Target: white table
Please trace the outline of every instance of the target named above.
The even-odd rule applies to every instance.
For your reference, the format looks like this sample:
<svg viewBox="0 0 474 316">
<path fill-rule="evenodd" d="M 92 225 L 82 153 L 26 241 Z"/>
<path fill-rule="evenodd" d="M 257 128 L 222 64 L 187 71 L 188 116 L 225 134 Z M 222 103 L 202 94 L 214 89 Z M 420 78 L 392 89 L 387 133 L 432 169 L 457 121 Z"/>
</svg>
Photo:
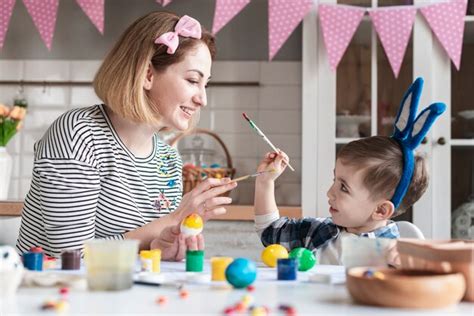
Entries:
<svg viewBox="0 0 474 316">
<path fill-rule="evenodd" d="M 297 309 L 298 315 L 320 314 L 325 315 L 440 315 L 474 315 L 474 303 L 463 303 L 445 309 L 437 310 L 413 310 L 384 308 L 358 305 L 354 304 L 344 284 L 325 284 L 309 282 L 308 276 L 316 272 L 331 274 L 336 279 L 342 275 L 343 267 L 327 266 L 317 266 L 308 272 L 298 274 L 298 281 L 276 281 L 276 273 L 275 269 L 259 267 L 258 275 L 254 291 L 230 289 L 225 283 L 205 281 L 185 283 L 184 288 L 190 293 L 186 299 L 181 299 L 176 285 L 153 286 L 135 285 L 129 290 L 117 292 L 94 292 L 71 289 L 68 300 L 69 304 L 69 311 L 64 315 L 105 315 L 158 314 L 182 314 L 223 315 L 224 309 L 241 301 L 242 297 L 247 294 L 253 296 L 253 306 L 260 306 L 264 305 L 270 308 L 270 315 L 285 315 L 277 310 L 280 304 L 292 305 Z M 21 287 L 14 298 L 0 302 L 0 315 L 20 314 L 25 315 L 46 315 L 55 313 L 41 310 L 41 305 L 48 299 L 58 300 L 58 288 L 29 288 Z M 184 280 L 188 275 L 184 272 L 185 262 L 178 263 L 162 263 L 162 275 L 169 281 Z M 168 297 L 168 302 L 163 305 L 156 304 L 156 298 L 163 295 Z M 205 274 L 209 277 L 209 263 L 206 262 Z M 239 315 L 250 315 L 250 313 L 244 313 Z"/>
</svg>

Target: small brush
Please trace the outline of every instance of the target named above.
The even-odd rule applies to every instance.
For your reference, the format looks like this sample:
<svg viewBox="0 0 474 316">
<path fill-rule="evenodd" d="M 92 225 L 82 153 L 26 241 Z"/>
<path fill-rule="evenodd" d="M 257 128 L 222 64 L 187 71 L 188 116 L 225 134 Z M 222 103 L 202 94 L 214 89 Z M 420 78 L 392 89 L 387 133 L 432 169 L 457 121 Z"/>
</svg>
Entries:
<svg viewBox="0 0 474 316">
<path fill-rule="evenodd" d="M 277 148 L 276 148 L 266 136 L 257 126 L 247 115 L 246 113 L 242 113 L 243 117 L 247 120 L 253 129 L 255 129 L 259 136 L 261 136 L 266 143 L 276 152 L 278 152 Z M 287 164 L 290 169 L 290 170 L 295 171 L 295 170 L 288 162 Z"/>
<path fill-rule="evenodd" d="M 238 182 L 244 180 L 245 180 L 252 177 L 256 177 L 262 174 L 267 173 L 274 172 L 274 169 L 270 169 L 272 170 L 263 171 L 252 174 L 246 175 L 238 178 L 232 179 L 232 182 Z"/>
</svg>

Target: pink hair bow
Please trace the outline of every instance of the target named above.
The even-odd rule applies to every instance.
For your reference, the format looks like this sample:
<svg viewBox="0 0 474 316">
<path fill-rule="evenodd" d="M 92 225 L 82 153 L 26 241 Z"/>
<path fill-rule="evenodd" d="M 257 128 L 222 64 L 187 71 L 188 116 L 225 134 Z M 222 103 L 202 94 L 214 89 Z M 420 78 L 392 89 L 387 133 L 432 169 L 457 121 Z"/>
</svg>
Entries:
<svg viewBox="0 0 474 316">
<path fill-rule="evenodd" d="M 188 37 L 199 39 L 201 38 L 201 26 L 199 22 L 195 19 L 184 14 L 180 19 L 175 27 L 174 32 L 169 32 L 165 33 L 158 37 L 155 41 L 156 44 L 163 44 L 168 46 L 167 53 L 170 54 L 174 54 L 179 44 L 179 36 Z"/>
</svg>

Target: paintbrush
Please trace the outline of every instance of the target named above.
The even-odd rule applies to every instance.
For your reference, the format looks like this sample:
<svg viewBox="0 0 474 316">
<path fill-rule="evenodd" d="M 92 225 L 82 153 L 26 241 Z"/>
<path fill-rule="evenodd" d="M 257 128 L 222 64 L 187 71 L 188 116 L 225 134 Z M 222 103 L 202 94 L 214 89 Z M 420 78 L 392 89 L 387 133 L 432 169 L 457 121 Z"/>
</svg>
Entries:
<svg viewBox="0 0 474 316">
<path fill-rule="evenodd" d="M 278 153 L 278 151 L 277 149 L 266 136 L 257 126 L 246 114 L 247 113 L 242 113 L 244 118 L 248 121 L 252 128 L 255 129 L 259 136 L 261 136 L 266 143 L 276 152 Z M 289 163 L 285 161 L 290 169 L 293 171 L 295 171 L 295 170 Z"/>
<path fill-rule="evenodd" d="M 256 177 L 260 175 L 265 173 L 274 172 L 274 169 L 270 169 L 272 170 L 268 170 L 259 172 L 252 174 L 247 175 L 239 177 L 239 178 L 232 179 L 232 182 L 238 182 L 244 180 L 245 180 L 252 177 Z"/>
</svg>

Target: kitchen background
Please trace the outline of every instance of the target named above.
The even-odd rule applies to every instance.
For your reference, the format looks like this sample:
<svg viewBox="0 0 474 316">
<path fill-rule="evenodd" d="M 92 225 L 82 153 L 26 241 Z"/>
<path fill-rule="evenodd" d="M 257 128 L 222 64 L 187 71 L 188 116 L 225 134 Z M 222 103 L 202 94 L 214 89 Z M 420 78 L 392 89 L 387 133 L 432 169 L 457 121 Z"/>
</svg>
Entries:
<svg viewBox="0 0 474 316">
<path fill-rule="evenodd" d="M 222 139 L 229 150 L 237 176 L 253 173 L 262 155 L 270 149 L 255 133 L 241 115 L 244 111 L 252 118 L 274 143 L 288 153 L 297 172 L 286 172 L 279 181 L 277 187 L 277 197 L 279 205 L 301 205 L 301 26 L 297 28 L 272 62 L 267 62 L 267 0 L 258 0 L 253 2 L 217 34 L 218 57 L 212 68 L 212 81 L 208 90 L 208 105 L 202 112 L 198 127 L 212 130 Z M 15 7 L 3 49 L 0 53 L 0 81 L 19 81 L 12 85 L 0 85 L 0 103 L 11 104 L 21 87 L 28 102 L 28 111 L 23 129 L 8 144 L 7 149 L 13 158 L 14 164 L 9 193 L 10 200 L 23 200 L 29 188 L 33 161 L 33 145 L 43 134 L 56 117 L 70 109 L 100 103 L 91 86 L 79 83 L 91 82 L 101 60 L 119 36 L 132 21 L 148 12 L 163 9 L 153 0 L 121 0 L 105 1 L 105 29 L 103 37 L 93 26 L 74 0 L 60 0 L 59 5 L 56 30 L 51 51 L 47 50 L 23 4 L 18 2 Z M 211 221 L 205 227 L 206 255 L 225 254 L 231 249 L 233 255 L 245 255 L 258 258 L 261 245 L 250 221 Z M 187 14 L 198 19 L 207 29 L 211 29 L 215 0 L 197 0 L 198 5 L 189 6 L 189 1 L 175 0 L 165 8 L 180 15 Z M 235 204 L 248 205 L 253 203 L 253 180 L 240 182 L 238 187 L 231 195 Z M 207 165 L 214 161 L 223 164 L 224 153 L 218 144 L 204 137 L 205 147 L 215 151 L 214 155 L 203 157 Z M 2 234 L 10 240 L 15 231 L 19 220 L 10 220 Z M 32 86 L 18 84 L 23 81 L 71 82 L 66 85 L 47 84 Z M 179 147 L 192 148 L 191 140 L 187 137 Z"/>
<path fill-rule="evenodd" d="M 262 155 L 269 149 L 241 117 L 245 111 L 262 129 L 273 142 L 288 153 L 297 172 L 286 171 L 277 184 L 277 201 L 279 205 L 300 207 L 302 203 L 302 189 L 308 197 L 308 186 L 302 187 L 302 134 L 316 139 L 309 144 L 318 146 L 313 168 L 306 162 L 304 175 L 307 179 L 317 174 L 317 198 L 325 204 L 325 190 L 330 176 L 318 171 L 333 163 L 330 152 L 351 140 L 375 133 L 389 135 L 394 114 L 403 93 L 418 71 L 428 72 L 425 95 L 436 99 L 440 94 L 449 107 L 448 124 L 438 124 L 438 132 L 425 147 L 433 166 L 442 161 L 444 167 L 452 165 L 447 175 L 433 167 L 432 183 L 435 188 L 419 204 L 419 212 L 410 212 L 403 218 L 422 225 L 427 236 L 447 238 L 450 234 L 449 222 L 474 236 L 474 108 L 472 104 L 472 87 L 474 82 L 474 1 L 469 1 L 465 25 L 461 69 L 456 70 L 427 27 L 419 12 L 397 80 L 393 75 L 385 54 L 367 16 L 361 23 L 341 61 L 333 84 L 334 73 L 326 71 L 327 61 L 322 48 L 313 56 L 302 58 L 303 39 L 314 35 L 304 36 L 301 24 L 291 35 L 272 61 L 268 62 L 267 0 L 253 0 L 217 34 L 218 57 L 213 66 L 213 79 L 208 91 L 208 105 L 202 112 L 199 127 L 212 130 L 219 135 L 229 150 L 237 177 L 254 171 Z M 31 177 L 34 144 L 54 119 L 68 109 L 100 103 L 89 84 L 103 57 L 126 27 L 135 19 L 153 10 L 163 10 L 154 0 L 105 0 L 105 31 L 102 37 L 74 0 L 60 0 L 57 23 L 51 51 L 47 50 L 23 4 L 17 1 L 3 49 L 0 53 L 0 81 L 13 81 L 13 84 L 0 84 L 0 103 L 10 104 L 21 88 L 30 105 L 23 129 L 6 148 L 15 160 L 9 199 L 22 201 L 28 189 Z M 257 259 L 262 248 L 250 221 L 209 221 L 204 232 L 207 246 L 206 255 L 225 254 L 235 256 L 245 255 Z M 195 17 L 209 30 L 212 25 L 215 0 L 174 0 L 164 9 Z M 302 82 L 304 65 L 315 66 L 311 71 L 325 76 L 311 82 L 317 92 L 316 100 L 311 99 L 310 106 L 318 110 L 309 110 L 302 93 L 309 84 Z M 398 0 L 320 0 L 324 2 L 356 5 L 361 7 L 403 5 L 411 5 L 414 1 Z M 253 181 L 241 182 L 232 195 L 235 205 L 251 205 L 253 201 Z M 210 154 L 201 156 L 201 162 L 208 165 L 214 162 L 225 165 L 223 149 L 210 139 L 204 139 L 204 146 Z M 19 219 L 0 220 L 1 238 L 13 243 Z M 187 137 L 179 146 L 184 158 L 196 163 L 192 139 Z M 444 138 L 451 152 L 447 161 L 439 141 Z M 310 203 L 310 215 L 325 213 Z M 421 47 L 427 47 L 423 59 L 415 54 Z M 38 85 L 20 85 L 20 81 L 37 81 Z M 415 5 L 437 2 L 416 0 Z M 326 121 L 334 120 L 335 131 Z M 449 203 L 439 203 L 444 195 Z M 333 88 L 335 97 L 328 98 Z M 309 125 L 308 117 L 316 119 Z M 304 122 L 312 128 L 303 129 Z M 320 36 L 316 42 L 322 46 Z M 313 33 L 320 34 L 315 26 Z"/>
</svg>

